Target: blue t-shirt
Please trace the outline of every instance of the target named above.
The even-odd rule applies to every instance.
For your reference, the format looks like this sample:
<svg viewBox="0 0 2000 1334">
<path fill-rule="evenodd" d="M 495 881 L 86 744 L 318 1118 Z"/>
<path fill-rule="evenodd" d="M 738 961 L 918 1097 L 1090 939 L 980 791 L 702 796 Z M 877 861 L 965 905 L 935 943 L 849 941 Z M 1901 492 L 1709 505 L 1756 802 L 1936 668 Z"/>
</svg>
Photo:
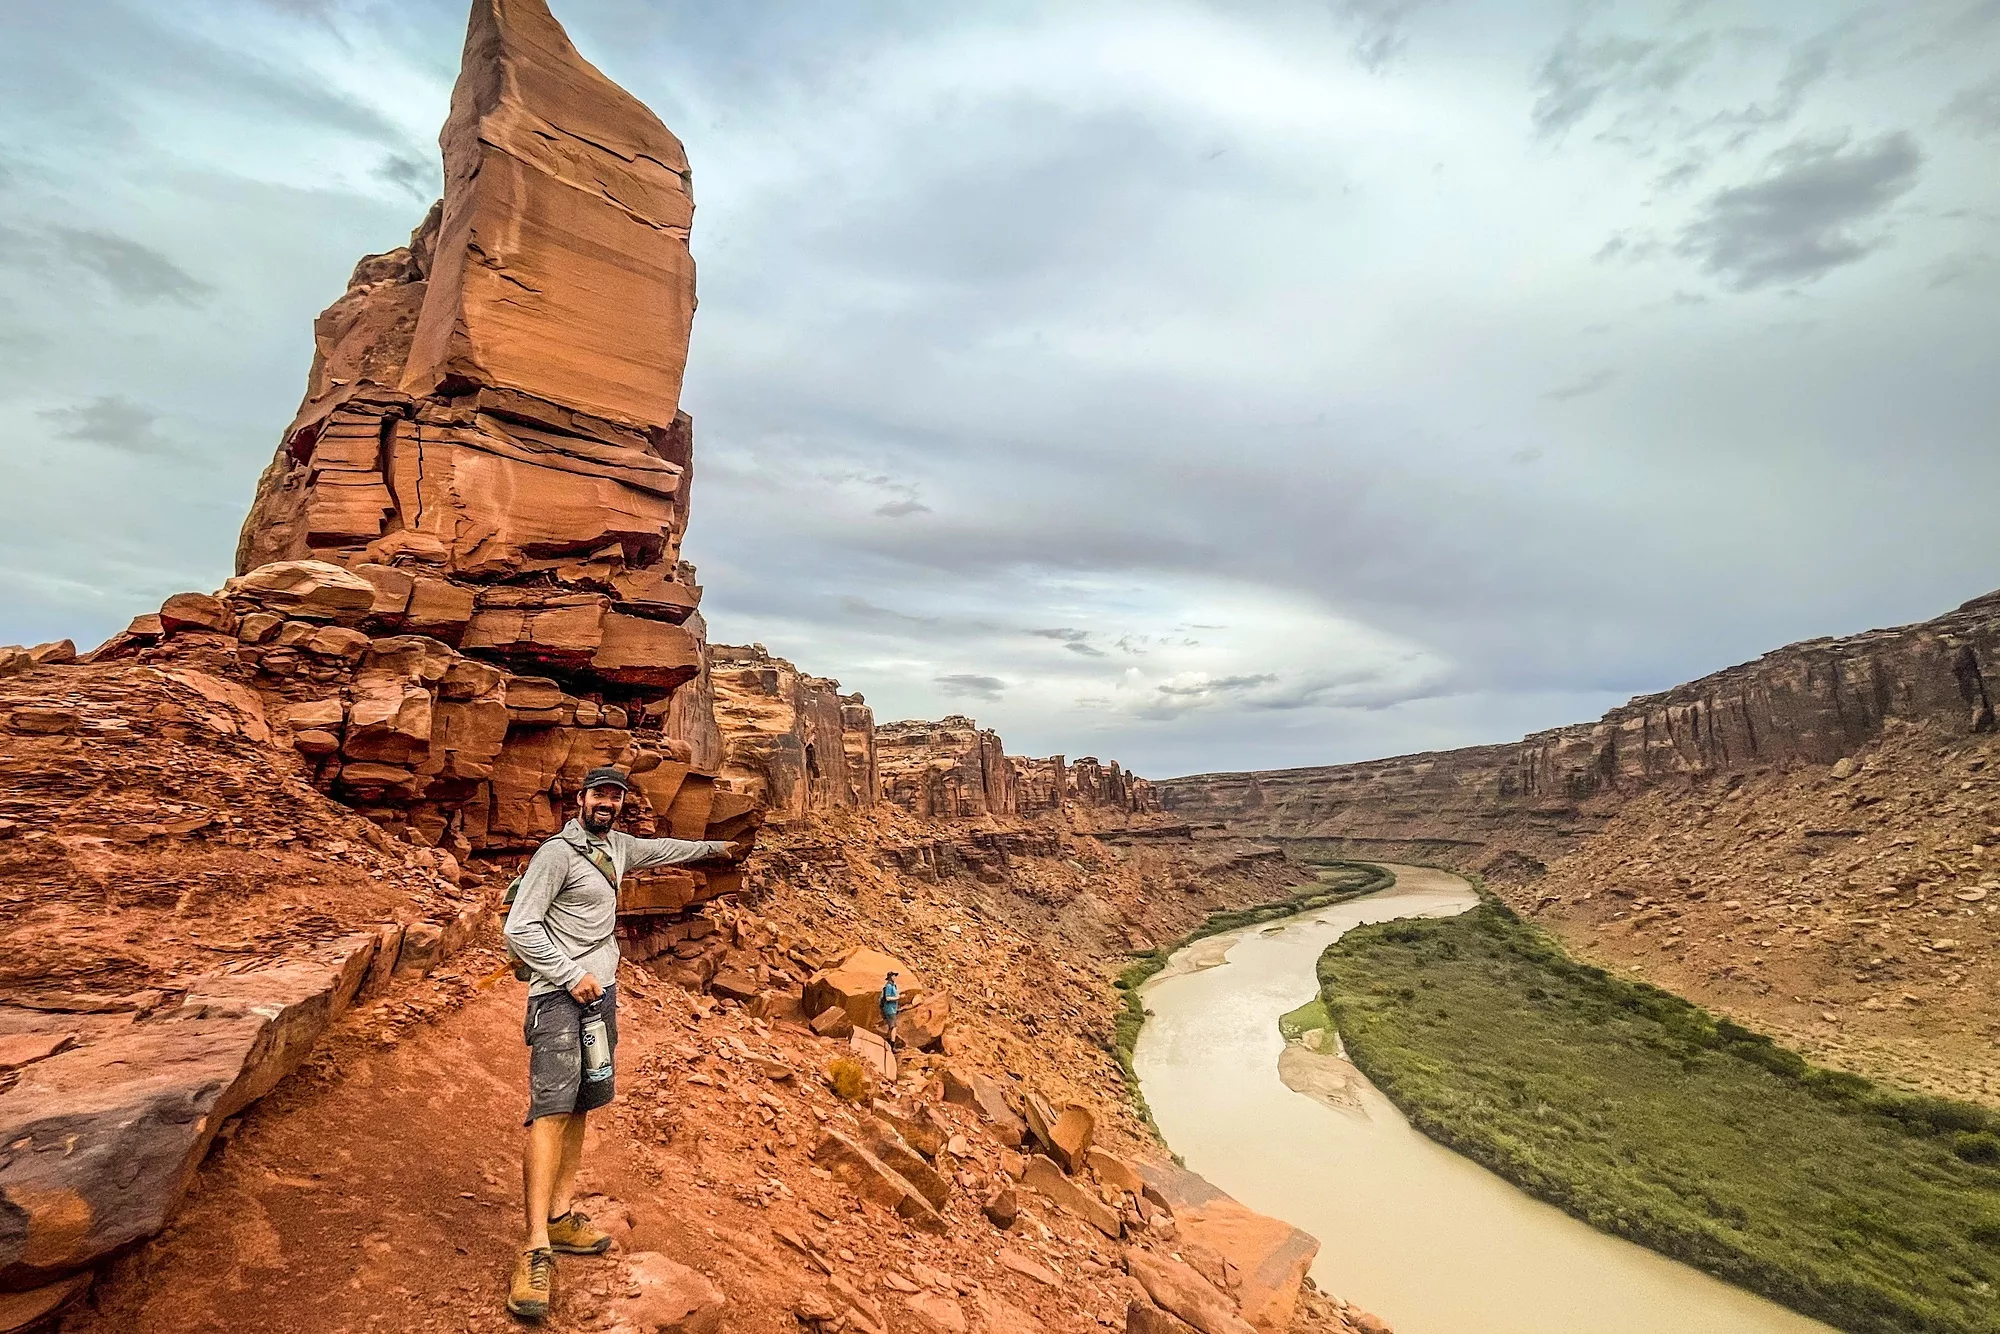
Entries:
<svg viewBox="0 0 2000 1334">
<path fill-rule="evenodd" d="M 898 1008 L 899 1000 L 899 989 L 896 983 L 892 981 L 885 981 L 882 991 L 881 1006 L 885 1012 L 893 1012 Z"/>
</svg>

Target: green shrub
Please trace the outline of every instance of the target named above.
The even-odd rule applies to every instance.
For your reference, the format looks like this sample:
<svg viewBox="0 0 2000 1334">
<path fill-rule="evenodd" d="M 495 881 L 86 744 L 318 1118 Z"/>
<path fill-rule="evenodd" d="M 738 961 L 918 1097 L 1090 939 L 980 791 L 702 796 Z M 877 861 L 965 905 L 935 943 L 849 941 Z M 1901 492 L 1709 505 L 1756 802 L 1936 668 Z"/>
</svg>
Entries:
<svg viewBox="0 0 2000 1334">
<path fill-rule="evenodd" d="M 2000 1116 L 1973 1104 L 1883 1089 L 1854 1074 L 1820 1069 L 1765 1036 L 1664 991 L 1570 959 L 1554 939 L 1489 902 L 1456 919 L 1379 924 L 1351 931 L 1318 961 L 1321 995 L 1357 1065 L 1426 1133 L 1594 1226 L 1644 1244 L 1856 1334 L 2000 1334 Z"/>
</svg>

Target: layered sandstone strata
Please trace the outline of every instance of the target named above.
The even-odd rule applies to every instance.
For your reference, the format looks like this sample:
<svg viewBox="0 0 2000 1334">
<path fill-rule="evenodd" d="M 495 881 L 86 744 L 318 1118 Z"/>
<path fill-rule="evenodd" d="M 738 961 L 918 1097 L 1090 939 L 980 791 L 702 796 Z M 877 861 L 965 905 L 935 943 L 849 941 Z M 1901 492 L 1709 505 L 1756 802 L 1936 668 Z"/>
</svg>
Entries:
<svg viewBox="0 0 2000 1334">
<path fill-rule="evenodd" d="M 1007 755 L 1000 736 L 960 714 L 935 721 L 908 720 L 881 725 L 876 733 L 882 799 L 920 816 L 953 819 L 1046 815 L 1082 808 L 1121 816 L 1158 813 L 1160 806 L 1152 784 L 1122 770 L 1116 761 L 1102 762 L 1091 756 L 1068 763 L 1063 755 L 1041 758 Z"/>
<path fill-rule="evenodd" d="M 1831 764 L 1877 740 L 1893 721 L 1921 724 L 1961 733 L 1991 730 L 1995 723 L 1993 665 L 2000 660 L 2000 592 L 1918 625 L 1798 643 L 1659 694 L 1638 697 L 1598 720 L 1531 735 L 1519 742 L 1332 766 L 1263 772 L 1197 775 L 1158 784 L 1164 808 L 1189 820 L 1224 822 L 1243 832 L 1323 839 L 1359 855 L 1412 857 L 1480 868 L 1510 854 L 1538 861 L 1557 856 L 1600 827 L 1621 801 L 1669 778 L 1746 773 L 1800 763 Z"/>
<path fill-rule="evenodd" d="M 840 695 L 838 681 L 805 674 L 788 661 L 772 656 L 761 644 L 744 647 L 711 646 L 708 657 L 716 720 L 723 739 L 722 774 L 734 788 L 763 802 L 774 820 L 796 820 L 809 812 L 832 808 L 861 809 L 878 799 L 874 715 L 861 694 Z"/>
<path fill-rule="evenodd" d="M 715 775 L 721 762 L 694 570 L 678 558 L 692 479 L 692 422 L 677 406 L 695 301 L 688 233 L 693 207 L 683 146 L 649 110 L 582 59 L 541 0 L 475 0 L 442 145 L 446 191 L 403 248 L 361 260 L 346 293 L 319 317 L 307 393 L 259 487 L 239 543 L 238 576 L 217 598 L 183 594 L 100 653 L 105 656 L 199 651 L 266 694 L 323 788 L 378 818 L 464 852 L 529 848 L 557 829 L 580 774 L 600 762 L 631 767 L 657 825 L 692 838 L 742 821 L 744 801 L 717 801 Z"/>
<path fill-rule="evenodd" d="M 883 724 L 877 728 L 877 752 L 883 798 L 919 816 L 951 819 L 1010 814 L 1016 809 L 1012 770 L 998 734 L 959 714 L 936 721 L 907 720 Z"/>
</svg>

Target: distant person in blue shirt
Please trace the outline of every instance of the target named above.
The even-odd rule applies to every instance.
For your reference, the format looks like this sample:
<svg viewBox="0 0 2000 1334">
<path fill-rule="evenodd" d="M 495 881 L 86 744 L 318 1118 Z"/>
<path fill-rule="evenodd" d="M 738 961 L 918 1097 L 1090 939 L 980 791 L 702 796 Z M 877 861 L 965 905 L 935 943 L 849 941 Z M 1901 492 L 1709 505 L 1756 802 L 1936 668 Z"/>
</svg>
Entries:
<svg viewBox="0 0 2000 1334">
<path fill-rule="evenodd" d="M 880 1008 L 885 1027 L 887 1040 L 892 1047 L 895 1046 L 900 994 L 897 982 L 898 972 L 890 971 L 886 975 L 881 994 Z"/>
</svg>

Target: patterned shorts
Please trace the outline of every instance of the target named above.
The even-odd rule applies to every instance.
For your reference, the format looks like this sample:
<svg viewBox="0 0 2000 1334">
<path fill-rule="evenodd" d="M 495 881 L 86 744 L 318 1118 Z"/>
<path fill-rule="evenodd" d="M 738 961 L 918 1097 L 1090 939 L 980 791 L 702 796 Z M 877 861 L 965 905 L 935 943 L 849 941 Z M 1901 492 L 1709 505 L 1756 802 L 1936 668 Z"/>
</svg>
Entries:
<svg viewBox="0 0 2000 1334">
<path fill-rule="evenodd" d="M 582 1033 L 586 1008 L 565 992 L 553 992 L 529 997 L 523 1035 L 530 1049 L 529 1073 L 531 1096 L 526 1124 L 544 1116 L 586 1112 L 603 1106 L 614 1100 L 614 1077 L 592 1082 L 584 1079 Z M 613 1053 L 617 1044 L 616 986 L 608 987 L 593 1007 L 602 1016 Z"/>
</svg>

